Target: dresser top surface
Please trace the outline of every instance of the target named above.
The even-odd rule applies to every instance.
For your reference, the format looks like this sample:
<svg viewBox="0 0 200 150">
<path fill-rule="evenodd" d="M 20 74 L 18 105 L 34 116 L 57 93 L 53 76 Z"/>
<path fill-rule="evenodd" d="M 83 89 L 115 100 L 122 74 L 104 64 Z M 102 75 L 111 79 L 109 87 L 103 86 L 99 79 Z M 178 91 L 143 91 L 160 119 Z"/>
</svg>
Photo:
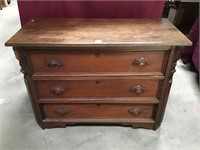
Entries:
<svg viewBox="0 0 200 150">
<path fill-rule="evenodd" d="M 54 46 L 60 47 L 73 46 L 77 47 L 86 46 L 100 47 L 115 46 L 190 46 L 192 43 L 173 25 L 166 19 L 151 20 L 149 19 L 64 19 L 60 19 L 39 19 L 33 20 L 28 23 L 22 28 L 12 37 L 4 44 L 7 46 L 16 46 L 29 47 L 27 46 L 36 47 L 40 47 Z"/>
</svg>

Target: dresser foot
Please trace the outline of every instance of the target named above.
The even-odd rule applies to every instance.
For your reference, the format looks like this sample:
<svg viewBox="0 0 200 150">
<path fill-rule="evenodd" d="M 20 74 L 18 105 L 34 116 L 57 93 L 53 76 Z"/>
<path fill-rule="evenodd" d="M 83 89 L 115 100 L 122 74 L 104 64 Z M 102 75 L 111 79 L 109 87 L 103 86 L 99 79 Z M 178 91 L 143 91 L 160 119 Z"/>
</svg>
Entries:
<svg viewBox="0 0 200 150">
<path fill-rule="evenodd" d="M 160 126 L 160 124 L 155 124 L 153 127 L 153 129 L 154 131 L 158 129 Z"/>
<path fill-rule="evenodd" d="M 145 123 L 135 123 L 137 124 L 132 124 L 132 128 L 140 128 L 149 129 L 153 129 L 153 124 Z"/>
<path fill-rule="evenodd" d="M 43 123 L 43 124 L 39 126 L 43 129 L 57 128 L 66 128 L 66 124 L 64 123 Z"/>
</svg>

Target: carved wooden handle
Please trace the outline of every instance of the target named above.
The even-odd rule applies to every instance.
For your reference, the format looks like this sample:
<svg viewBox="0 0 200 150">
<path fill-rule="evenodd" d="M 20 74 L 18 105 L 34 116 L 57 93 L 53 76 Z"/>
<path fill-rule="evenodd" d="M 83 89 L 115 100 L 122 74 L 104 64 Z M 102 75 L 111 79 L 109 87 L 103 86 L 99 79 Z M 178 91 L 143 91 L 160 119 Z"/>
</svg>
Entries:
<svg viewBox="0 0 200 150">
<path fill-rule="evenodd" d="M 63 63 L 60 61 L 56 59 L 53 59 L 45 61 L 44 65 L 48 67 L 54 67 L 52 68 L 56 67 L 60 67 L 63 66 Z"/>
<path fill-rule="evenodd" d="M 132 64 L 132 65 L 137 66 L 144 66 L 148 65 L 149 61 L 143 57 L 141 57 L 139 58 L 134 60 Z"/>
<path fill-rule="evenodd" d="M 60 86 L 56 86 L 54 87 L 49 91 L 55 95 L 59 96 L 65 93 L 67 91 L 62 87 Z"/>
<path fill-rule="evenodd" d="M 146 88 L 140 85 L 135 86 L 137 87 L 132 87 L 130 88 L 130 92 L 137 94 L 140 94 L 146 91 Z"/>
<path fill-rule="evenodd" d="M 59 108 L 55 110 L 56 113 L 62 116 L 63 116 L 69 113 L 70 111 L 68 109 L 64 108 Z"/>
<path fill-rule="evenodd" d="M 140 114 L 142 112 L 139 108 L 135 107 L 137 108 L 132 108 L 128 110 L 128 113 L 132 114 L 130 115 L 135 115 L 135 116 Z"/>
</svg>

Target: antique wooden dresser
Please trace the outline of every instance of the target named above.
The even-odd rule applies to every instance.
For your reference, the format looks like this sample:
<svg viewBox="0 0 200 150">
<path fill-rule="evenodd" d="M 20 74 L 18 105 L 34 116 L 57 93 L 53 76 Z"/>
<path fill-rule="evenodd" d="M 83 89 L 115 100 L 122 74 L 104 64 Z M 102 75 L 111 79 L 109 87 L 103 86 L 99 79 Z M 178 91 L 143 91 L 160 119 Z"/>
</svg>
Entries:
<svg viewBox="0 0 200 150">
<path fill-rule="evenodd" d="M 189 46 L 193 44 L 166 19 L 153 20 L 143 19 L 37 19 L 29 22 L 10 39 L 4 45 L 13 47 L 16 57 L 20 61 L 21 71 L 24 75 L 25 82 L 31 101 L 33 109 L 37 122 L 42 128 L 63 127 L 67 125 L 82 124 L 92 123 L 129 125 L 135 128 L 139 127 L 143 128 L 156 130 L 161 124 L 165 110 L 172 80 L 172 76 L 175 71 L 176 62 L 179 58 L 181 53 L 181 46 Z"/>
</svg>

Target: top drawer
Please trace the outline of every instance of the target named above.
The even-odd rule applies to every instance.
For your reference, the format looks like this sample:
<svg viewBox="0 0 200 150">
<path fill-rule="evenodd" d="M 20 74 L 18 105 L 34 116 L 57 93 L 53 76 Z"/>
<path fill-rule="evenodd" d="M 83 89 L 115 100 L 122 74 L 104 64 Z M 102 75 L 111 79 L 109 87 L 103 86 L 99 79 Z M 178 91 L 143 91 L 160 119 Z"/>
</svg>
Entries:
<svg viewBox="0 0 200 150">
<path fill-rule="evenodd" d="M 164 51 L 158 52 L 30 52 L 30 58 L 33 68 L 34 72 L 38 73 L 42 73 L 75 74 L 113 74 L 128 74 L 132 75 L 139 74 L 151 74 L 158 75 L 162 74 L 162 69 L 164 57 Z"/>
</svg>

